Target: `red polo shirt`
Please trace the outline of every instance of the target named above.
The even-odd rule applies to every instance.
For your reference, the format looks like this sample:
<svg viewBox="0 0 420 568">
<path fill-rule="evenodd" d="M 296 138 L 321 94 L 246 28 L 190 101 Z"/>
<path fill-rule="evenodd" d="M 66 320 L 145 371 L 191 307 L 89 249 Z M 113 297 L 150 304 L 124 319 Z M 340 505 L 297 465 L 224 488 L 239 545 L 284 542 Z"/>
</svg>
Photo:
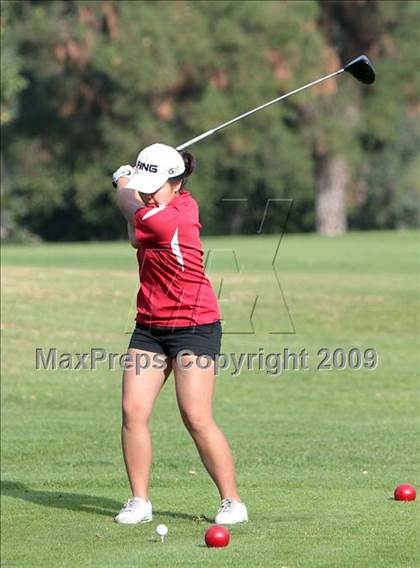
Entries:
<svg viewBox="0 0 420 568">
<path fill-rule="evenodd" d="M 137 297 L 137 322 L 145 325 L 167 327 L 184 327 L 212 323 L 220 319 L 220 314 L 215 294 L 209 281 L 204 272 L 203 253 L 200 238 L 199 208 L 197 203 L 188 191 L 182 190 L 167 206 L 148 205 L 137 210 L 134 216 L 135 226 L 135 237 L 141 243 L 137 253 L 139 268 L 140 287 Z"/>
</svg>

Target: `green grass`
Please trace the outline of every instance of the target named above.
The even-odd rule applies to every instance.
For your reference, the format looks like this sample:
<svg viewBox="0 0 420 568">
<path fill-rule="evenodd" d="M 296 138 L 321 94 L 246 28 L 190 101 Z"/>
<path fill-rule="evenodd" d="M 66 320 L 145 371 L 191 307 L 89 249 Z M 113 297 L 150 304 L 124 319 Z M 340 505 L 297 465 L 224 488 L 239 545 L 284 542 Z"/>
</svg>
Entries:
<svg viewBox="0 0 420 568">
<path fill-rule="evenodd" d="M 356 233 L 337 239 L 308 236 L 285 236 L 274 264 L 282 288 L 281 294 L 271 264 L 278 240 L 273 237 L 216 238 L 205 240 L 206 249 L 219 250 L 209 260 L 208 269 L 217 290 L 223 278 L 221 305 L 227 330 L 252 331 L 249 317 L 256 294 L 259 298 L 254 316 L 255 334 L 225 334 L 223 352 L 277 352 L 307 348 L 310 369 L 284 372 L 277 377 L 250 370 L 233 379 L 228 370 L 219 378 L 215 404 L 216 417 L 231 442 L 237 465 L 240 490 L 250 512 L 250 523 L 232 529 L 231 546 L 222 550 L 204 548 L 202 536 L 218 506 L 217 493 L 204 471 L 176 410 L 173 383 L 169 383 L 159 399 L 151 423 L 155 447 L 151 494 L 155 512 L 153 524 L 124 528 L 113 523 L 113 517 L 129 494 L 119 442 L 121 373 L 100 368 L 96 371 L 34 371 L 35 347 L 55 346 L 60 351 L 84 352 L 95 346 L 124 353 L 131 330 L 137 281 L 136 266 L 132 250 L 124 243 L 17 246 L 3 247 L 2 460 L 2 563 L 6 566 L 74 567 L 190 566 L 357 567 L 415 567 L 420 565 L 419 502 L 399 503 L 392 500 L 393 487 L 400 482 L 413 483 L 420 492 L 419 361 L 418 351 L 419 275 L 418 254 L 419 232 Z M 380 357 L 377 370 L 318 371 L 316 353 L 321 348 L 374 348 Z M 169 526 L 167 542 L 162 546 L 153 534 L 158 522 Z M 232 269 L 232 250 L 236 251 L 241 270 Z"/>
</svg>

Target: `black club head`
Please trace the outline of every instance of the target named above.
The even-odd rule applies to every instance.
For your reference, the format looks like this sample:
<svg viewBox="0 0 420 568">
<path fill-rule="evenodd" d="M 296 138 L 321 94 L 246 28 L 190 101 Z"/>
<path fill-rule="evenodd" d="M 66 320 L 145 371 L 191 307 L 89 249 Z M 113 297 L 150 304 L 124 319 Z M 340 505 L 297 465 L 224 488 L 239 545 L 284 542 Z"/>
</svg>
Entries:
<svg viewBox="0 0 420 568">
<path fill-rule="evenodd" d="M 344 68 L 344 70 L 350 73 L 354 77 L 360 81 L 365 84 L 372 84 L 375 80 L 375 71 L 372 63 L 366 55 L 361 55 L 348 63 Z"/>
</svg>

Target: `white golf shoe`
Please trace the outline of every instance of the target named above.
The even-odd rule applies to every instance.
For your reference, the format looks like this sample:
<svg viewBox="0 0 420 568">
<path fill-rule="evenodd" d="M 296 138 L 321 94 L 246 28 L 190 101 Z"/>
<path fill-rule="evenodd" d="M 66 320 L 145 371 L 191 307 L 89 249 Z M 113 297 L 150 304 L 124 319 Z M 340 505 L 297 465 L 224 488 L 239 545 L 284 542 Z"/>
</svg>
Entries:
<svg viewBox="0 0 420 568">
<path fill-rule="evenodd" d="M 247 508 L 243 502 L 230 499 L 223 499 L 219 510 L 216 516 L 215 520 L 216 524 L 227 525 L 242 523 L 248 521 L 248 517 Z"/>
<path fill-rule="evenodd" d="M 146 523 L 152 521 L 152 506 L 151 502 L 138 497 L 133 497 L 125 504 L 119 513 L 115 518 L 115 521 L 120 524 L 131 524 Z"/>
</svg>

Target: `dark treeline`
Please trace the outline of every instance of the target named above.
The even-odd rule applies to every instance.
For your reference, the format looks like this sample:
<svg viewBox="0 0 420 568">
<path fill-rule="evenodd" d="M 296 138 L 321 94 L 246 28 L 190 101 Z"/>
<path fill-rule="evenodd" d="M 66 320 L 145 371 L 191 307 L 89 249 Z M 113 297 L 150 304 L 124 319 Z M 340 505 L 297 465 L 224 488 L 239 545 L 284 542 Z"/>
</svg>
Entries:
<svg viewBox="0 0 420 568">
<path fill-rule="evenodd" d="M 294 200 L 287 230 L 340 234 L 348 228 L 379 229 L 414 227 L 419 213 L 418 194 L 420 174 L 420 2 L 408 1 L 295 1 L 20 1 L 1 2 L 2 81 L 1 100 L 2 147 L 2 235 L 14 241 L 38 237 L 48 240 L 118 239 L 125 235 L 125 225 L 116 210 L 109 175 L 122 163 L 133 163 L 140 148 L 157 141 L 176 145 L 271 98 L 335 70 L 360 53 L 367 53 L 376 64 L 377 83 L 367 88 L 346 75 L 326 82 L 255 115 L 190 148 L 197 158 L 197 170 L 188 185 L 199 201 L 207 234 L 253 232 L 262 217 L 268 197 Z M 267 215 L 264 231 L 280 231 L 278 215 Z M 247 198 L 246 206 L 231 208 L 225 198 Z"/>
</svg>

